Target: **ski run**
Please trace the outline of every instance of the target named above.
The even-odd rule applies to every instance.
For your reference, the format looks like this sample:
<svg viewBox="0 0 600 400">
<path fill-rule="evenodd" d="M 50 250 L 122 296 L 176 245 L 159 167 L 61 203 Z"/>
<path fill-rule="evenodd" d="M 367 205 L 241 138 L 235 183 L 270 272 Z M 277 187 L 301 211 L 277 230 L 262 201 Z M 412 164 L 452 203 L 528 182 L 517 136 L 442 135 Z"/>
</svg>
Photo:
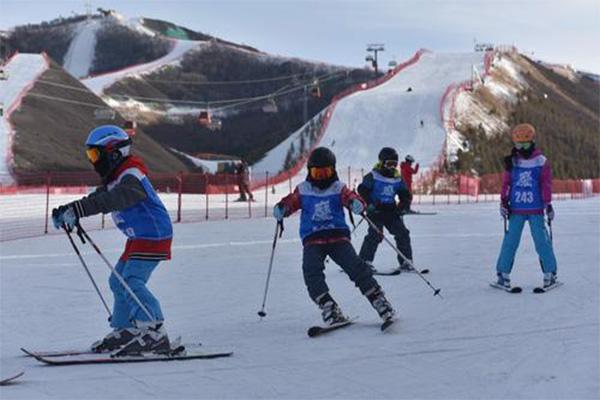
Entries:
<svg viewBox="0 0 600 400">
<path fill-rule="evenodd" d="M 416 266 L 432 268 L 426 278 L 442 290 L 443 298 L 434 295 L 416 273 L 377 278 L 397 312 L 396 321 L 385 333 L 380 332 L 381 320 L 369 304 L 331 260 L 326 266 L 327 281 L 344 314 L 359 317 L 351 325 L 310 339 L 307 328 L 322 325 L 319 309 L 307 298 L 301 271 L 302 247 L 297 235 L 298 218 L 287 219 L 285 231 L 276 248 L 265 319 L 255 315 L 261 304 L 274 226 L 272 218 L 175 224 L 174 259 L 160 264 L 150 284 L 159 297 L 166 317 L 166 327 L 172 339 L 180 335 L 183 343 L 203 343 L 188 350 L 189 354 L 235 353 L 231 356 L 206 360 L 198 360 L 48 367 L 31 357 L 25 357 L 19 348 L 38 350 L 84 349 L 108 332 L 106 313 L 63 234 L 0 243 L 0 335 L 0 378 L 25 370 L 25 375 L 0 388 L 1 399 L 248 398 L 298 399 L 303 398 L 436 398 L 498 398 L 590 399 L 599 397 L 599 275 L 600 199 L 595 199 L 555 202 L 554 240 L 558 264 L 558 279 L 565 284 L 544 294 L 532 294 L 534 288 L 542 285 L 542 276 L 528 228 L 524 233 L 511 276 L 513 285 L 523 287 L 522 294 L 510 295 L 488 285 L 495 280 L 495 264 L 504 232 L 496 203 L 418 206 L 419 211 L 440 213 L 426 218 L 404 219 L 410 230 Z M 113 262 L 122 252 L 123 238 L 113 230 L 88 232 Z M 82 247 L 83 254 L 103 294 L 111 300 L 107 268 L 90 247 Z M 387 268 L 396 264 L 396 255 L 385 243 L 381 243 L 373 266 Z M 361 244 L 368 226 L 362 223 L 352 241 L 356 248 Z M 57 360 L 75 357 L 48 357 Z"/>
</svg>

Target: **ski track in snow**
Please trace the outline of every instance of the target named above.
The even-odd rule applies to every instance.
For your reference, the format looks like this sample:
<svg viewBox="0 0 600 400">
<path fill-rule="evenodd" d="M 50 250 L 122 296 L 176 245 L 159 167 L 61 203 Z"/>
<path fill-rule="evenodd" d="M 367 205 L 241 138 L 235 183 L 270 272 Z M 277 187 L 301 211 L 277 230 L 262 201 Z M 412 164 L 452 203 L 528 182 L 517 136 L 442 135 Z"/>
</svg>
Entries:
<svg viewBox="0 0 600 400">
<path fill-rule="evenodd" d="M 321 321 L 318 309 L 308 298 L 301 274 L 301 246 L 297 236 L 298 218 L 288 218 L 283 238 L 277 245 L 265 317 L 261 322 L 256 314 L 261 304 L 272 239 L 273 219 L 234 220 L 175 225 L 174 258 L 159 265 L 149 284 L 162 303 L 171 337 L 182 335 L 184 342 L 199 342 L 207 350 L 234 350 L 233 358 L 165 363 L 66 367 L 44 367 L 20 354 L 19 347 L 41 350 L 82 347 L 107 333 L 106 313 L 65 237 L 58 235 L 0 243 L 0 336 L 0 375 L 23 368 L 27 371 L 20 384 L 0 388 L 2 399 L 101 398 L 418 398 L 599 398 L 599 279 L 600 199 L 555 202 L 554 240 L 559 264 L 558 276 L 565 284 L 555 291 L 536 296 L 530 290 L 541 283 L 542 276 L 527 227 L 515 264 L 512 279 L 525 290 L 517 295 L 497 291 L 487 286 L 495 276 L 494 266 L 502 238 L 502 226 L 495 203 L 435 206 L 438 216 L 405 218 L 412 235 L 416 264 L 430 267 L 432 271 L 426 278 L 442 290 L 443 300 L 435 296 L 416 274 L 378 278 L 400 316 L 390 333 L 381 334 L 379 318 L 345 275 L 332 263 L 326 264 L 329 287 L 346 314 L 360 316 L 353 326 L 313 340 L 306 336 L 307 328 Z M 110 260 L 116 260 L 125 240 L 117 231 L 91 232 Z M 104 295 L 112 299 L 107 283 L 108 269 L 88 247 L 78 243 Z M 395 265 L 395 254 L 382 242 L 374 265 Z M 362 225 L 353 239 L 355 247 L 360 246 L 367 229 Z M 423 211 L 435 208 L 421 205 Z"/>
<path fill-rule="evenodd" d="M 102 25 L 102 21 L 96 20 L 85 21 L 80 23 L 76 30 L 74 37 L 64 58 L 63 68 L 72 75 L 79 79 L 87 76 L 94 60 L 96 41 L 96 34 Z"/>
</svg>

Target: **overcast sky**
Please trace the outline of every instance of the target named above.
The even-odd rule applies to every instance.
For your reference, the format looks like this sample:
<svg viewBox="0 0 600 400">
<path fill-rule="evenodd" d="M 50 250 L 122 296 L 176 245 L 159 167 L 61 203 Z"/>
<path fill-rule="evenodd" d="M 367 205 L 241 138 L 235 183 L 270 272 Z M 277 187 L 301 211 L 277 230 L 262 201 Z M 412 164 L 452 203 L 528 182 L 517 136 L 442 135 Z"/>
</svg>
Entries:
<svg viewBox="0 0 600 400">
<path fill-rule="evenodd" d="M 440 52 L 463 52 L 472 50 L 474 40 L 499 44 L 515 45 L 524 53 L 549 62 L 573 64 L 576 68 L 600 73 L 600 0 L 424 0 L 420 1 L 394 0 L 224 0 L 217 1 L 191 0 L 105 0 L 91 2 L 93 9 L 100 7 L 114 9 L 128 17 L 149 17 L 167 20 L 192 29 L 233 41 L 248 44 L 267 52 L 353 66 L 364 66 L 365 44 L 373 42 L 385 44 L 386 50 L 382 55 L 383 64 L 394 57 L 399 61 L 405 60 L 421 47 Z M 0 0 L 0 30 L 18 25 L 46 21 L 61 16 L 70 16 L 73 12 L 84 13 L 85 0 Z"/>
</svg>

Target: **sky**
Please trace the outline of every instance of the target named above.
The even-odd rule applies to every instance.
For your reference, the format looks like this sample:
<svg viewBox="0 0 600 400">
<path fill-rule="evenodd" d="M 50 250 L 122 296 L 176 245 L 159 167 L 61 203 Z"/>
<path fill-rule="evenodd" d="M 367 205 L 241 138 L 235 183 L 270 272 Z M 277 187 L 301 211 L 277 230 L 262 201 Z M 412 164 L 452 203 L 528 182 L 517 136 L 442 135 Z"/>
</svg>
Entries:
<svg viewBox="0 0 600 400">
<path fill-rule="evenodd" d="M 418 49 L 423 48 L 438 52 L 471 52 L 475 40 L 500 45 L 513 45 L 526 55 L 552 63 L 570 64 L 581 70 L 600 73 L 600 0 L 424 0 L 420 1 L 396 0 L 205 0 L 104 0 L 90 1 L 93 9 L 98 7 L 114 9 L 127 17 L 145 17 L 162 19 L 228 40 L 249 45 L 270 53 L 356 67 L 365 66 L 366 45 L 370 43 L 383 43 L 386 49 L 380 56 L 380 66 L 393 59 L 400 62 L 411 57 Z M 59 16 L 67 16 L 85 11 L 85 0 L 0 0 L 0 29 L 7 29 L 14 26 L 50 20 Z"/>
</svg>

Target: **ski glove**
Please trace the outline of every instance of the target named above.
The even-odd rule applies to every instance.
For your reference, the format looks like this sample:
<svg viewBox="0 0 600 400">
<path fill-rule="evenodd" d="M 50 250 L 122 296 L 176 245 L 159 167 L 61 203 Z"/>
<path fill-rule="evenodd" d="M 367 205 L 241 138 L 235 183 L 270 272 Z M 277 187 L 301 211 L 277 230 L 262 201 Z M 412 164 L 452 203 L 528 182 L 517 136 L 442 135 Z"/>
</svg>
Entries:
<svg viewBox="0 0 600 400">
<path fill-rule="evenodd" d="M 360 215 L 364 212 L 365 208 L 363 203 L 360 200 L 356 199 L 352 199 L 350 203 L 350 207 L 351 211 L 355 214 Z"/>
<path fill-rule="evenodd" d="M 551 204 L 548 204 L 546 208 L 546 213 L 548 220 L 548 221 L 552 221 L 554 219 L 555 215 L 553 208 Z"/>
<path fill-rule="evenodd" d="M 278 221 L 282 221 L 285 215 L 286 211 L 285 207 L 283 205 L 279 204 L 278 204 L 274 206 L 273 211 L 273 217 Z"/>
<path fill-rule="evenodd" d="M 64 205 L 57 208 L 54 208 L 52 212 L 52 218 L 55 229 L 60 229 L 64 225 L 67 231 L 68 230 L 70 233 L 78 222 L 79 218 L 75 210 L 75 208 L 71 205 Z"/>
</svg>

